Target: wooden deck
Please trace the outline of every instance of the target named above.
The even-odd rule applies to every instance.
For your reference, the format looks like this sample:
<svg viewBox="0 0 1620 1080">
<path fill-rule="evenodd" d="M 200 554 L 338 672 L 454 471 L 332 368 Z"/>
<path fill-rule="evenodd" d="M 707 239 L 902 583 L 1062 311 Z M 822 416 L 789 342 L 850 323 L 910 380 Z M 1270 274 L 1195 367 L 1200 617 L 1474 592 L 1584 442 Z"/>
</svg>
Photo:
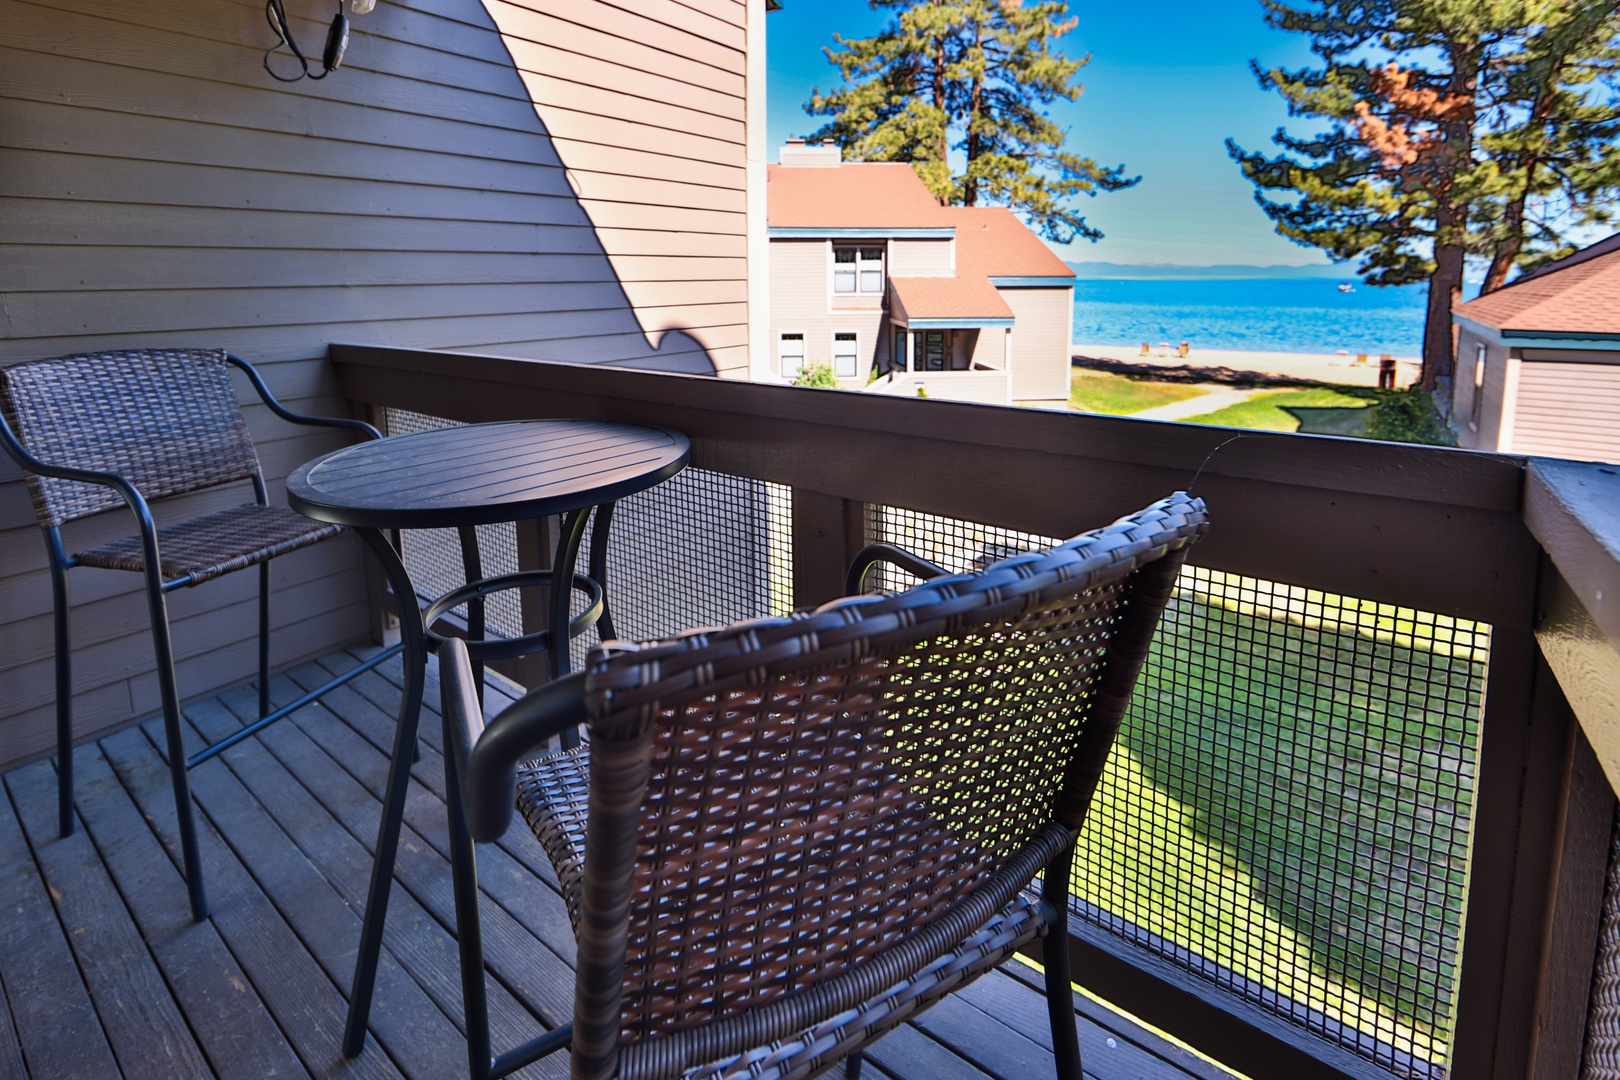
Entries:
<svg viewBox="0 0 1620 1080">
<path fill-rule="evenodd" d="M 398 661 L 353 683 L 192 772 L 212 918 L 191 923 L 173 841 L 174 813 L 156 720 L 79 748 L 78 829 L 67 839 L 56 838 L 53 765 L 43 760 L 5 775 L 0 817 L 0 1078 L 397 1077 L 441 1080 L 466 1074 L 437 715 L 423 717 L 424 748 L 413 777 L 368 1049 L 354 1062 L 342 1059 L 339 1045 L 398 694 Z M 571 1007 L 573 945 L 566 912 L 543 854 L 520 823 L 505 840 L 480 852 L 486 940 L 493 971 L 490 1006 L 497 1049 L 565 1019 Z M 868 1077 L 1022 1080 L 1054 1076 L 1044 1004 L 1027 968 L 1014 964 L 974 984 L 870 1049 Z M 1216 1080 L 1230 1076 L 1077 994 L 1087 1074 L 1110 1080 L 1188 1076 Z M 194 734 L 212 740 L 238 728 L 256 707 L 256 694 L 247 686 L 187 707 Z M 286 702 L 354 661 L 342 654 L 277 675 L 272 697 Z M 563 1054 L 518 1075 L 566 1077 Z M 430 673 L 428 708 L 437 705 L 437 686 Z M 492 688 L 492 710 L 509 701 Z"/>
</svg>

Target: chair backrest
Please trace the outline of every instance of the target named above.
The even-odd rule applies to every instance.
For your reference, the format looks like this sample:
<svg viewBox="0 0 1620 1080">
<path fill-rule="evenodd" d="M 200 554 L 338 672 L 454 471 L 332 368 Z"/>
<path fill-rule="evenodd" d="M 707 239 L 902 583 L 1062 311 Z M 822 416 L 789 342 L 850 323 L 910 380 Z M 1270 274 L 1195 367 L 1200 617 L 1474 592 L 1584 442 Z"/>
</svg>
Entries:
<svg viewBox="0 0 1620 1080">
<path fill-rule="evenodd" d="M 24 448 L 43 463 L 113 473 L 125 478 L 150 500 L 253 477 L 260 466 L 231 383 L 224 350 L 180 349 L 143 349 L 73 355 L 20 363 L 0 370 L 0 407 Z M 29 474 L 26 481 L 41 526 L 51 527 L 121 506 L 124 502 L 114 490 L 96 485 Z"/>
<path fill-rule="evenodd" d="M 1004 905 L 1077 836 L 1185 548 L 1207 528 L 1203 502 L 1179 493 L 1108 527 L 967 575 L 936 579 L 896 595 L 846 598 L 799 617 L 755 621 L 644 645 L 612 644 L 591 654 L 585 693 L 592 740 L 573 1053 L 576 1075 L 610 1074 L 625 1047 L 695 1063 L 782 1037 L 818 1010 L 836 1006 L 859 972 L 880 969 L 884 988 L 960 943 L 942 937 L 928 952 L 902 948 L 977 903 L 970 932 Z M 808 1001 L 815 1007 L 784 1020 L 784 1008 Z"/>
</svg>

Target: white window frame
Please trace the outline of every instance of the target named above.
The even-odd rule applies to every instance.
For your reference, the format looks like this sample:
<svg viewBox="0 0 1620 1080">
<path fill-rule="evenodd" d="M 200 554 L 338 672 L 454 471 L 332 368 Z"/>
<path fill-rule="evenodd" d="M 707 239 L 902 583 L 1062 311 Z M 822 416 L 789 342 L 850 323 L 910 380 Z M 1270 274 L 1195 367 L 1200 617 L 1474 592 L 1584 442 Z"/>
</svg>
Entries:
<svg viewBox="0 0 1620 1080">
<path fill-rule="evenodd" d="M 858 296 L 859 274 L 858 249 L 851 245 L 834 244 L 832 248 L 832 292 L 834 296 Z M 853 257 L 846 263 L 840 261 L 839 256 L 846 253 Z M 847 279 L 847 287 L 842 287 L 841 279 Z"/>
<path fill-rule="evenodd" d="M 878 243 L 858 246 L 856 267 L 859 284 L 858 292 L 862 295 L 882 296 L 886 281 L 886 258 L 885 245 Z M 876 277 L 875 283 L 868 281 L 868 276 L 875 273 Z M 876 252 L 876 258 L 868 258 L 869 253 Z M 875 269 L 869 268 L 872 263 L 876 264 Z"/>
<path fill-rule="evenodd" d="M 833 297 L 881 297 L 886 287 L 886 245 L 882 241 L 863 243 L 834 242 L 831 246 L 830 290 Z M 840 253 L 853 254 L 853 261 L 839 262 Z M 873 253 L 875 258 L 866 258 Z"/>
<path fill-rule="evenodd" d="M 802 370 L 807 358 L 807 334 L 801 330 L 782 330 L 777 335 L 777 349 L 778 371 L 783 378 L 791 380 L 797 377 Z M 785 347 L 793 338 L 800 349 L 796 355 L 797 362 L 791 371 L 787 369 L 787 362 L 790 354 Z"/>
<path fill-rule="evenodd" d="M 856 330 L 834 330 L 832 337 L 832 362 L 835 375 L 839 378 L 854 378 L 859 375 L 861 351 L 860 331 Z M 840 350 L 840 338 L 845 336 L 850 337 L 849 352 L 842 354 L 850 357 L 850 369 L 847 373 L 839 368 Z"/>
</svg>

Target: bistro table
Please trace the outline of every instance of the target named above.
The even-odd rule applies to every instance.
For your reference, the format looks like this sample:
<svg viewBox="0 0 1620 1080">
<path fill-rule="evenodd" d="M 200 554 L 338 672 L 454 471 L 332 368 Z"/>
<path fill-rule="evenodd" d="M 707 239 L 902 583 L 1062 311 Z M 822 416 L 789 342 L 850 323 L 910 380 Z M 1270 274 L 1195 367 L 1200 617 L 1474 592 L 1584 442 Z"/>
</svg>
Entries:
<svg viewBox="0 0 1620 1080">
<path fill-rule="evenodd" d="M 467 425 L 396 436 L 339 450 L 300 467 L 287 481 L 289 506 L 310 518 L 353 527 L 379 559 L 398 603 L 404 658 L 404 687 L 349 1006 L 343 1052 L 353 1058 L 363 1049 L 422 701 L 427 651 L 442 639 L 430 629 L 435 618 L 466 604 L 469 653 L 479 662 L 545 647 L 553 679 L 569 670 L 567 641 L 595 624 L 605 639 L 615 635 L 605 593 L 607 540 L 615 500 L 657 485 L 685 469 L 691 451 L 687 437 L 665 428 L 587 420 L 535 420 Z M 405 565 L 387 533 L 412 528 L 457 528 L 468 584 L 434 601 L 423 615 Z M 556 553 L 550 570 L 482 578 L 476 526 L 563 515 Z M 493 592 L 535 585 L 550 585 L 546 630 L 520 638 L 484 640 L 482 600 Z M 594 509 L 596 515 L 587 576 L 575 572 L 580 544 Z M 572 594 L 582 591 L 589 600 L 584 614 L 570 619 Z"/>
</svg>

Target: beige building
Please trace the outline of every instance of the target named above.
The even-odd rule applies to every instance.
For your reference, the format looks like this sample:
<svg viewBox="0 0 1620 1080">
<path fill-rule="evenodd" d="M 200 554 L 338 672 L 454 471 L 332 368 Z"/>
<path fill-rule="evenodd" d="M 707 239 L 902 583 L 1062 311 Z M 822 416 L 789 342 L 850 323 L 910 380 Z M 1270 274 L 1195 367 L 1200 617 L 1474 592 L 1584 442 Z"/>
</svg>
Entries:
<svg viewBox="0 0 1620 1080">
<path fill-rule="evenodd" d="M 807 363 L 829 362 L 843 385 L 873 391 L 1005 404 L 1016 401 L 1066 401 L 1068 397 L 1074 273 L 1005 207 L 941 207 L 908 164 L 843 163 L 838 147 L 793 141 L 768 170 L 770 353 L 774 366 L 764 377 L 791 380 Z"/>
<path fill-rule="evenodd" d="M 1620 463 L 1620 233 L 1519 279 L 1504 288 L 1458 307 L 1453 317 L 1459 329 L 1458 357 L 1453 385 L 1451 418 L 1461 447 Z"/>
</svg>

